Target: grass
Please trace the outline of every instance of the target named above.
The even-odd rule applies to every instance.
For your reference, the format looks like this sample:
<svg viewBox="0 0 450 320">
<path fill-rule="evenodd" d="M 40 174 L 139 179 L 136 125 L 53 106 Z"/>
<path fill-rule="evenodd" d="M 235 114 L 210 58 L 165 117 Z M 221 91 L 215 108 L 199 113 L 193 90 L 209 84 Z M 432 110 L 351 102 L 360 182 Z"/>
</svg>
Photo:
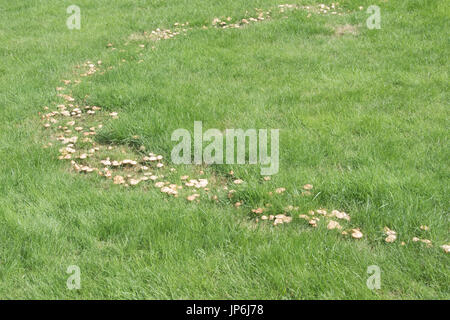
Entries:
<svg viewBox="0 0 450 320">
<path fill-rule="evenodd" d="M 449 257 L 438 247 L 449 242 L 448 53 L 448 31 L 449 9 L 444 1 L 341 1 L 345 15 L 310 15 L 302 9 L 274 15 L 272 19 L 237 29 L 201 29 L 216 17 L 245 18 L 247 9 L 276 7 L 276 1 L 76 1 L 81 10 L 81 30 L 67 30 L 65 22 L 70 1 L 29 1 L 22 3 L 1 0 L 0 5 L 0 117 L 0 273 L 0 298 L 91 299 L 95 298 L 168 299 L 449 299 Z M 245 202 L 238 210 L 227 201 L 191 203 L 161 194 L 156 188 L 125 188 L 111 184 L 94 175 L 84 177 L 70 172 L 68 164 L 57 159 L 59 147 L 41 148 L 49 141 L 36 113 L 55 103 L 55 87 L 73 76 L 73 67 L 87 61 L 99 60 L 115 69 L 86 78 L 72 90 L 75 98 L 120 114 L 118 119 L 106 122 L 96 139 L 101 142 L 129 145 L 137 134 L 147 149 L 170 157 L 172 131 L 182 127 L 192 131 L 194 121 L 203 121 L 204 128 L 280 128 L 280 172 L 262 184 L 258 166 L 213 166 L 206 169 L 208 177 L 225 177 L 230 168 L 247 183 L 238 187 L 237 197 Z M 299 206 L 301 212 L 319 208 L 346 210 L 365 235 L 361 240 L 348 239 L 322 225 L 315 230 L 299 219 L 282 226 L 255 224 L 250 210 L 270 202 L 275 212 L 289 205 Z M 187 34 L 165 41 L 130 40 L 130 36 L 187 21 L 192 28 Z M 369 31 L 364 24 L 369 15 L 357 8 L 375 4 L 381 7 L 382 29 Z M 377 264 L 381 269 L 381 290 L 368 290 L 366 267 Z M 67 290 L 67 266 L 78 265 L 81 270 L 81 290 Z M 400 238 L 393 244 L 384 243 L 383 226 L 396 230 Z M 314 184 L 314 197 L 300 197 L 303 184 Z M 433 240 L 432 248 L 410 241 L 414 236 Z M 337 34 L 348 24 L 357 29 L 357 34 Z M 268 196 L 277 186 L 288 189 L 283 195 Z M 430 232 L 420 230 L 420 225 L 430 226 Z M 107 49 L 106 44 L 113 43 L 117 50 Z M 179 172 L 197 169 L 178 167 Z"/>
</svg>

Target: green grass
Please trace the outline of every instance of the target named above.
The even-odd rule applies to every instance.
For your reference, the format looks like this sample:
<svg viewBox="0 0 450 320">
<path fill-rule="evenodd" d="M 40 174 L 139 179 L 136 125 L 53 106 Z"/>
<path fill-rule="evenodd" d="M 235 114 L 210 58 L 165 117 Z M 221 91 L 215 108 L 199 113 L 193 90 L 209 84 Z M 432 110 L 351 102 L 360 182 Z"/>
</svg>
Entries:
<svg viewBox="0 0 450 320">
<path fill-rule="evenodd" d="M 448 103 L 449 7 L 447 1 L 341 1 L 345 16 L 320 16 L 297 10 L 239 29 L 200 29 L 215 17 L 244 18 L 246 10 L 276 8 L 276 1 L 77 1 L 82 15 L 81 31 L 66 29 L 66 8 L 73 2 L 27 1 L 22 3 L 0 0 L 0 298 L 92 299 L 96 298 L 223 299 L 449 299 L 449 258 L 439 246 L 449 242 L 449 180 Z M 61 79 L 71 79 L 73 67 L 86 61 L 101 60 L 115 69 L 85 79 L 74 89 L 73 96 L 90 104 L 120 113 L 119 119 L 106 123 L 97 140 L 127 145 L 136 134 L 149 151 L 161 153 L 168 159 L 174 143 L 169 140 L 173 130 L 182 127 L 192 131 L 194 121 L 203 121 L 204 128 L 280 128 L 280 172 L 262 184 L 258 166 L 213 166 L 206 171 L 212 176 L 222 176 L 231 169 L 247 183 L 239 187 L 237 196 L 245 202 L 238 210 L 226 201 L 191 203 L 164 195 L 154 188 L 124 188 L 70 172 L 68 164 L 57 159 L 59 147 L 41 148 L 47 141 L 37 114 L 55 102 L 55 87 L 62 86 Z M 299 219 L 285 226 L 255 225 L 250 210 L 270 201 L 275 211 L 289 205 L 300 206 L 300 213 L 319 208 L 346 210 L 365 235 L 360 241 L 346 238 L 322 226 L 315 230 Z M 129 40 L 130 35 L 187 21 L 193 29 L 186 35 L 155 43 Z M 373 3 L 381 7 L 382 29 L 367 30 L 365 8 Z M 367 266 L 377 265 L 382 269 L 380 291 L 366 288 Z M 81 290 L 67 290 L 67 266 L 78 265 L 81 269 Z M 358 35 L 335 35 L 335 27 L 350 24 L 358 27 Z M 400 238 L 393 244 L 384 243 L 383 226 L 396 230 Z M 314 197 L 300 197 L 301 187 L 308 182 L 314 185 Z M 433 240 L 432 248 L 410 241 L 414 236 Z M 286 194 L 271 197 L 267 194 L 278 187 L 286 187 Z M 105 47 L 110 41 L 117 48 L 115 52 Z M 429 225 L 430 232 L 420 230 L 420 225 Z M 297 2 L 306 5 L 319 1 Z"/>
</svg>

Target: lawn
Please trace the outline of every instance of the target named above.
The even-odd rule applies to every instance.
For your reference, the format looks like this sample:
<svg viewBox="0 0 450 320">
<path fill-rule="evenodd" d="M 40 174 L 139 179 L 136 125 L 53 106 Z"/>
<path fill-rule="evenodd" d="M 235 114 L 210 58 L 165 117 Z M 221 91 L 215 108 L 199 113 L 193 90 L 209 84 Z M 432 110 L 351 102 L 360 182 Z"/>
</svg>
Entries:
<svg viewBox="0 0 450 320">
<path fill-rule="evenodd" d="M 21 1 L 0 0 L 0 240 L 0 299 L 450 299 L 449 257 L 442 246 L 449 245 L 449 105 L 448 74 L 450 5 L 445 0 L 346 0 L 331 8 L 332 2 L 298 1 L 283 7 L 276 1 L 173 0 Z M 202 121 L 203 129 L 279 129 L 279 171 L 265 180 L 257 164 L 176 165 L 171 162 L 172 132 L 181 127 L 193 133 L 194 121 Z M 163 156 L 163 168 L 148 167 L 154 176 L 141 174 L 142 164 L 113 168 L 110 178 L 99 160 L 138 160 L 150 152 Z M 74 3 L 81 8 L 81 29 L 68 29 L 66 8 Z M 366 24 L 370 4 L 381 8 L 381 29 L 369 29 Z M 366 284 L 369 266 L 379 266 L 381 288 L 371 290 Z M 81 289 L 69 290 L 67 267 L 79 266 Z M 63 103 L 67 109 L 82 108 L 82 116 L 45 116 Z M 208 180 L 208 186 L 195 189 L 185 185 L 184 175 Z M 161 191 L 160 183 L 183 185 L 176 196 Z M 58 138 L 77 136 L 73 155 Z M 90 167 L 99 166 L 99 172 L 82 173 L 71 161 Z M 349 214 L 350 221 L 331 216 L 334 209 Z M 264 217 L 284 214 L 280 225 Z M 395 241 L 387 242 L 387 228 L 395 231 Z M 329 221 L 338 221 L 343 229 L 329 229 Z M 163 36 L 167 28 L 180 34 Z M 85 112 L 94 106 L 101 108 L 90 115 Z M 83 151 L 98 147 L 84 159 Z M 186 199 L 196 191 L 199 196 L 193 201 Z M 136 176 L 147 178 L 133 186 Z M 362 238 L 354 238 L 355 228 L 362 233 Z M 117 175 L 124 176 L 124 183 L 113 178 Z M 320 9 L 323 2 L 331 9 Z"/>
</svg>

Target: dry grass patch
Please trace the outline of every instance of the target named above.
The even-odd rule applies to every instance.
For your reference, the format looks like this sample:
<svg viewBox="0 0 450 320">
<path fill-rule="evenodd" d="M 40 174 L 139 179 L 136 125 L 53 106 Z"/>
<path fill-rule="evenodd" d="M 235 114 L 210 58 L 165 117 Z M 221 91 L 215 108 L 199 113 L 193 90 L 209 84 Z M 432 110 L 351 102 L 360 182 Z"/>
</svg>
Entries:
<svg viewBox="0 0 450 320">
<path fill-rule="evenodd" d="M 358 26 L 354 25 L 347 24 L 345 25 L 341 25 L 337 26 L 334 28 L 336 36 L 351 35 L 355 36 L 359 34 Z"/>
</svg>

